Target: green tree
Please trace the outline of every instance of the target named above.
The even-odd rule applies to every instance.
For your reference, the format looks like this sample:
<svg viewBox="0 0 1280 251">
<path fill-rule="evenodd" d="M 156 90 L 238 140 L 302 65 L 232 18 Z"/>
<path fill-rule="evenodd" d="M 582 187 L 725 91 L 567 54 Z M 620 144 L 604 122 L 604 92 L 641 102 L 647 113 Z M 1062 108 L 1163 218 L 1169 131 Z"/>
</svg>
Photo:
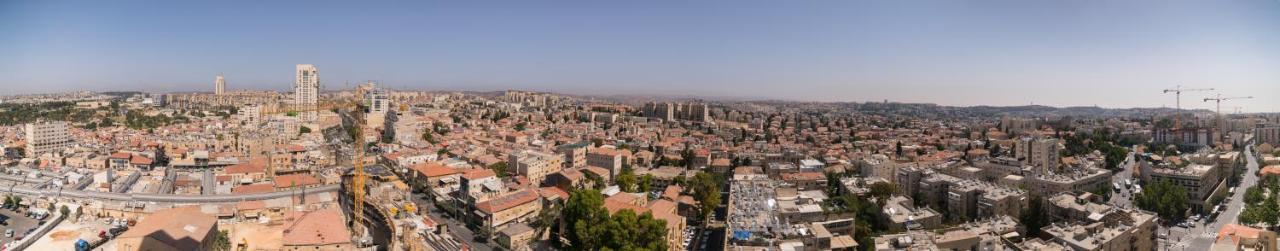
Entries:
<svg viewBox="0 0 1280 251">
<path fill-rule="evenodd" d="M 223 251 L 230 250 L 231 246 L 228 231 L 226 230 L 220 230 L 214 237 L 212 247 L 213 250 Z"/>
<path fill-rule="evenodd" d="M 1187 195 L 1185 189 L 1166 180 L 1159 180 L 1144 188 L 1143 192 L 1136 197 L 1137 206 L 1142 209 L 1155 212 L 1161 217 L 1170 221 L 1176 221 L 1181 220 L 1188 208 Z"/>
<path fill-rule="evenodd" d="M 651 186 L 652 181 L 654 178 L 654 176 L 650 174 L 646 174 L 642 176 L 641 177 L 639 183 L 639 190 L 643 192 L 649 192 L 653 191 L 652 187 Z"/>
<path fill-rule="evenodd" d="M 898 191 L 898 187 L 891 183 L 882 182 L 879 182 L 869 185 L 869 190 L 867 195 L 879 202 L 883 202 Z"/>
<path fill-rule="evenodd" d="M 299 133 L 302 134 L 304 134 L 312 132 L 312 129 L 308 127 L 304 126 L 301 126 L 299 129 Z"/>
<path fill-rule="evenodd" d="M 505 162 L 498 162 L 493 164 L 492 164 L 488 167 L 489 169 L 494 171 L 498 176 L 502 177 L 506 177 L 510 174 L 507 173 L 508 169 L 508 164 Z"/>
<path fill-rule="evenodd" d="M 615 182 L 619 187 L 622 191 L 632 193 L 637 192 L 637 179 L 630 169 L 623 169 L 620 173 L 615 179 Z"/>
<path fill-rule="evenodd" d="M 562 212 L 562 216 L 569 228 L 564 237 L 569 243 L 567 243 L 568 250 L 598 250 L 604 246 L 603 238 L 597 238 L 604 235 L 603 230 L 592 226 L 601 226 L 610 219 L 608 213 L 603 207 L 603 197 L 598 190 L 590 189 L 581 189 L 573 192 L 566 203 Z"/>
<path fill-rule="evenodd" d="M 1035 236 L 1039 233 L 1041 228 L 1048 224 L 1048 217 L 1043 207 L 1044 202 L 1043 198 L 1037 195 L 1032 195 L 1028 200 L 1028 207 L 1022 212 L 1020 221 L 1025 226 L 1029 236 Z"/>
<path fill-rule="evenodd" d="M 1246 189 L 1243 200 L 1246 205 L 1253 205 L 1257 204 L 1261 202 L 1265 199 L 1265 195 L 1263 193 L 1262 189 L 1257 186 L 1253 186 Z"/>
<path fill-rule="evenodd" d="M 702 219 L 706 219 L 720 203 L 720 182 L 719 178 L 706 172 L 702 172 L 695 175 L 692 181 L 689 181 L 689 186 L 692 191 L 693 197 L 699 202 L 700 216 Z"/>
</svg>

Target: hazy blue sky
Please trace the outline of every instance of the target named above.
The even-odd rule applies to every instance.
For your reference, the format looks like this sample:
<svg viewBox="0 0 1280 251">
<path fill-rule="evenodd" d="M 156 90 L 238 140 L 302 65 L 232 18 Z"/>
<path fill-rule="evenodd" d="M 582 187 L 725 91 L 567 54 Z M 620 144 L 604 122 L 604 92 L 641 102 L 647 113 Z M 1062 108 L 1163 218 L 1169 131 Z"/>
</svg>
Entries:
<svg viewBox="0 0 1280 251">
<path fill-rule="evenodd" d="M 288 89 L 297 63 L 316 64 L 325 89 L 344 88 L 344 82 L 379 80 L 395 88 L 490 90 L 513 88 L 588 94 L 677 94 L 774 98 L 827 101 L 879 101 L 930 102 L 949 105 L 1097 105 L 1107 107 L 1173 107 L 1174 97 L 1159 91 L 1178 84 L 1219 88 L 1225 95 L 1255 95 L 1258 99 L 1223 105 L 1225 110 L 1238 105 L 1255 112 L 1280 110 L 1280 1 L 1026 1 L 943 1 L 482 1 L 368 3 L 309 1 L 143 1 L 0 1 L 0 94 L 79 90 L 210 91 L 215 74 L 225 73 L 230 89 Z M 1184 94 L 1184 108 L 1213 108 L 1200 100 L 1211 93 Z"/>
</svg>

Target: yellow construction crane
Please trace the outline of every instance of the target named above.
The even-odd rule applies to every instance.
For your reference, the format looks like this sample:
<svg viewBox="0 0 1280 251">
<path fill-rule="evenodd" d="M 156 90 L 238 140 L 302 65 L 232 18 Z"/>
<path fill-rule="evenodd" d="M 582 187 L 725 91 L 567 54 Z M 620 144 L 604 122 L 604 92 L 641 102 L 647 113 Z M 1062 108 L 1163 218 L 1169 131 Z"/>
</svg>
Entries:
<svg viewBox="0 0 1280 251">
<path fill-rule="evenodd" d="M 1166 89 L 1162 92 L 1166 94 L 1170 93 L 1174 93 L 1176 98 L 1176 107 L 1177 113 L 1181 113 L 1180 102 L 1180 95 L 1184 92 L 1209 91 L 1214 90 L 1213 88 L 1188 89 L 1184 89 L 1182 85 L 1178 85 L 1173 89 Z M 1181 114 L 1175 114 L 1175 122 L 1174 129 L 1180 128 L 1181 124 L 1180 120 Z"/>
<path fill-rule="evenodd" d="M 352 102 L 321 102 L 317 105 L 305 107 L 290 106 L 290 109 L 267 114 L 314 112 L 323 111 L 337 108 L 350 107 L 354 108 L 352 112 L 353 120 L 353 129 L 355 133 L 353 138 L 352 155 L 353 176 L 349 191 L 351 191 L 352 201 L 352 224 L 354 232 L 359 233 L 363 233 L 364 212 L 363 207 L 365 197 L 365 183 L 366 177 L 364 167 L 365 143 L 363 135 L 366 122 L 360 106 L 364 90 L 357 87 L 355 96 Z"/>
</svg>

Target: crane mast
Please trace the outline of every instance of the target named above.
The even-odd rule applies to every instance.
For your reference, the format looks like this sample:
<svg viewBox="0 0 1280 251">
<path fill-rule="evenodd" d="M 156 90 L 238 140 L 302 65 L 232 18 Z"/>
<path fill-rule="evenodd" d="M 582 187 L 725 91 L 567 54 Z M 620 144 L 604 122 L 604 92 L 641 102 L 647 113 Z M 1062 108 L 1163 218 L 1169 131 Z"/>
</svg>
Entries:
<svg viewBox="0 0 1280 251">
<path fill-rule="evenodd" d="M 353 175 L 350 190 L 352 194 L 353 206 L 352 212 L 353 228 L 356 233 L 363 233 L 364 208 L 365 190 L 365 180 L 364 165 L 366 146 L 364 138 L 364 130 L 365 120 L 362 109 L 360 109 L 360 100 L 364 95 L 363 89 L 357 87 L 355 98 L 356 109 L 353 112 L 353 129 L 356 132 L 353 139 Z"/>
<path fill-rule="evenodd" d="M 1176 109 L 1178 114 L 1175 114 L 1175 118 L 1174 129 L 1178 129 L 1181 127 L 1180 116 L 1181 118 L 1180 97 L 1183 91 L 1184 92 L 1208 91 L 1215 90 L 1212 88 L 1188 89 L 1184 89 L 1182 85 L 1178 85 L 1173 89 L 1166 89 L 1162 92 L 1166 94 L 1170 93 L 1174 93 L 1176 101 L 1175 100 Z"/>
</svg>

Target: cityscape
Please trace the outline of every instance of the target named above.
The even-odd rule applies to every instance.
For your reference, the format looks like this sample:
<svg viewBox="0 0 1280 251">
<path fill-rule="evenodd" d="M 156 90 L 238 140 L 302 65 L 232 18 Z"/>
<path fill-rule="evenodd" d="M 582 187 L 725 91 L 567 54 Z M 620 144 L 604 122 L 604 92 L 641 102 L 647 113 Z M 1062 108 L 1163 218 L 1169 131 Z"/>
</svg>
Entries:
<svg viewBox="0 0 1280 251">
<path fill-rule="evenodd" d="M 1080 66 L 1028 82 L 1019 79 L 1055 69 L 1031 70 L 1054 58 L 1025 58 L 1028 37 L 1083 37 L 1069 29 L 1110 29 L 1099 33 L 1148 31 L 1123 22 L 1116 27 L 1075 26 L 1032 36 L 1008 23 L 1009 53 L 954 65 L 957 71 L 980 69 L 972 77 L 949 78 L 941 69 L 894 68 L 893 72 L 920 70 L 921 78 L 895 74 L 775 68 L 765 55 L 705 59 L 702 52 L 655 52 L 661 46 L 724 50 L 716 53 L 746 53 L 735 48 L 789 47 L 787 56 L 831 53 L 840 58 L 845 51 L 830 44 L 764 37 L 805 29 L 832 30 L 786 22 L 805 18 L 778 14 L 756 41 L 733 42 L 743 34 L 694 35 L 670 30 L 685 25 L 714 25 L 716 17 L 796 11 L 841 17 L 804 2 L 727 7 L 724 13 L 687 13 L 668 3 L 508 5 L 520 13 L 487 14 L 454 22 L 555 23 L 551 31 L 534 23 L 503 31 L 541 39 L 627 35 L 583 27 L 617 28 L 620 32 L 655 33 L 678 37 L 625 44 L 638 60 L 619 59 L 623 54 L 582 47 L 582 52 L 555 52 L 577 63 L 552 58 L 516 68 L 496 61 L 532 60 L 543 52 L 489 54 L 490 52 L 439 53 L 435 58 L 416 58 L 430 47 L 489 35 L 418 29 L 440 9 L 452 16 L 477 11 L 470 4 L 418 3 L 365 9 L 365 5 L 299 6 L 304 13 L 382 10 L 371 23 L 321 22 L 331 28 L 284 29 L 298 23 L 259 10 L 287 11 L 305 2 L 249 7 L 166 2 L 153 7 L 165 10 L 122 10 L 154 4 L 131 1 L 96 6 L 0 2 L 0 250 L 525 250 L 818 251 L 818 250 L 1277 250 L 1280 230 L 1280 2 L 1207 3 L 1216 14 L 1248 15 L 1258 26 L 1230 26 L 1231 31 L 1252 36 L 1256 52 L 1235 61 L 1222 55 L 1240 48 L 1199 43 L 1220 27 L 1189 27 L 1157 22 L 1171 16 L 1155 13 L 1125 15 L 1114 20 L 1144 19 L 1152 30 L 1177 29 L 1180 38 L 1148 36 L 1203 46 L 1203 52 L 1110 55 L 1103 58 L 1136 64 L 1132 74 L 1171 65 L 1163 75 L 1140 83 L 1062 85 Z M 265 22 L 257 31 L 298 33 L 246 40 L 249 30 L 217 35 L 233 42 L 186 36 L 190 19 L 200 19 L 205 11 L 179 12 L 177 6 L 243 9 L 226 18 Z M 299 33 L 352 27 L 351 34 L 408 43 L 372 42 L 354 46 L 346 38 L 317 38 L 297 46 Z M 869 30 L 902 46 L 923 46 L 936 51 L 992 49 L 971 44 L 912 44 L 903 31 Z M 569 50 L 546 42 L 511 37 L 483 42 L 496 50 Z M 438 77 L 404 63 L 416 60 L 455 61 L 472 70 Z M 1035 9 L 1075 22 L 1108 8 L 1143 8 L 1119 4 L 1105 7 L 1069 5 L 1081 12 Z M 1208 82 L 1185 67 L 1198 64 L 1240 68 Z M 849 3 L 890 13 L 866 18 L 920 17 L 893 4 Z M 893 65 L 920 54 L 873 53 L 851 57 Z M 971 15 L 1018 13 L 1027 3 L 1002 3 Z M 1170 4 L 1169 13 L 1207 15 L 1205 6 Z M 567 22 L 556 11 L 599 17 L 600 24 Z M 187 58 L 186 52 L 201 48 L 238 58 Z M 630 79 L 585 81 L 564 69 L 582 66 L 594 77 Z M 102 36 L 84 40 L 59 37 L 89 27 Z M 985 18 L 948 16 L 934 21 L 984 24 Z M 697 20 L 707 23 L 662 26 L 660 19 Z M 700 36 L 723 36 L 723 44 L 681 39 Z M 352 63 L 351 58 L 382 57 L 393 63 Z M 965 13 L 965 8 L 938 1 L 927 5 Z M 494 60 L 492 66 L 460 58 L 469 55 Z M 1048 49 L 1066 55 L 1099 48 Z M 134 48 L 119 39 L 158 41 Z M 941 40 L 954 33 L 919 28 Z M 257 51 L 259 46 L 279 46 L 288 53 Z M 789 76 L 794 83 L 755 82 Z M 647 60 L 674 57 L 685 60 L 648 64 Z M 1205 63 L 1195 56 L 1213 54 L 1219 61 Z M 906 79 L 935 79 L 938 82 L 894 83 Z M 135 57 L 102 59 L 119 52 Z M 428 40 L 400 33 L 431 34 Z M 79 61 L 120 60 L 99 65 Z"/>
</svg>

